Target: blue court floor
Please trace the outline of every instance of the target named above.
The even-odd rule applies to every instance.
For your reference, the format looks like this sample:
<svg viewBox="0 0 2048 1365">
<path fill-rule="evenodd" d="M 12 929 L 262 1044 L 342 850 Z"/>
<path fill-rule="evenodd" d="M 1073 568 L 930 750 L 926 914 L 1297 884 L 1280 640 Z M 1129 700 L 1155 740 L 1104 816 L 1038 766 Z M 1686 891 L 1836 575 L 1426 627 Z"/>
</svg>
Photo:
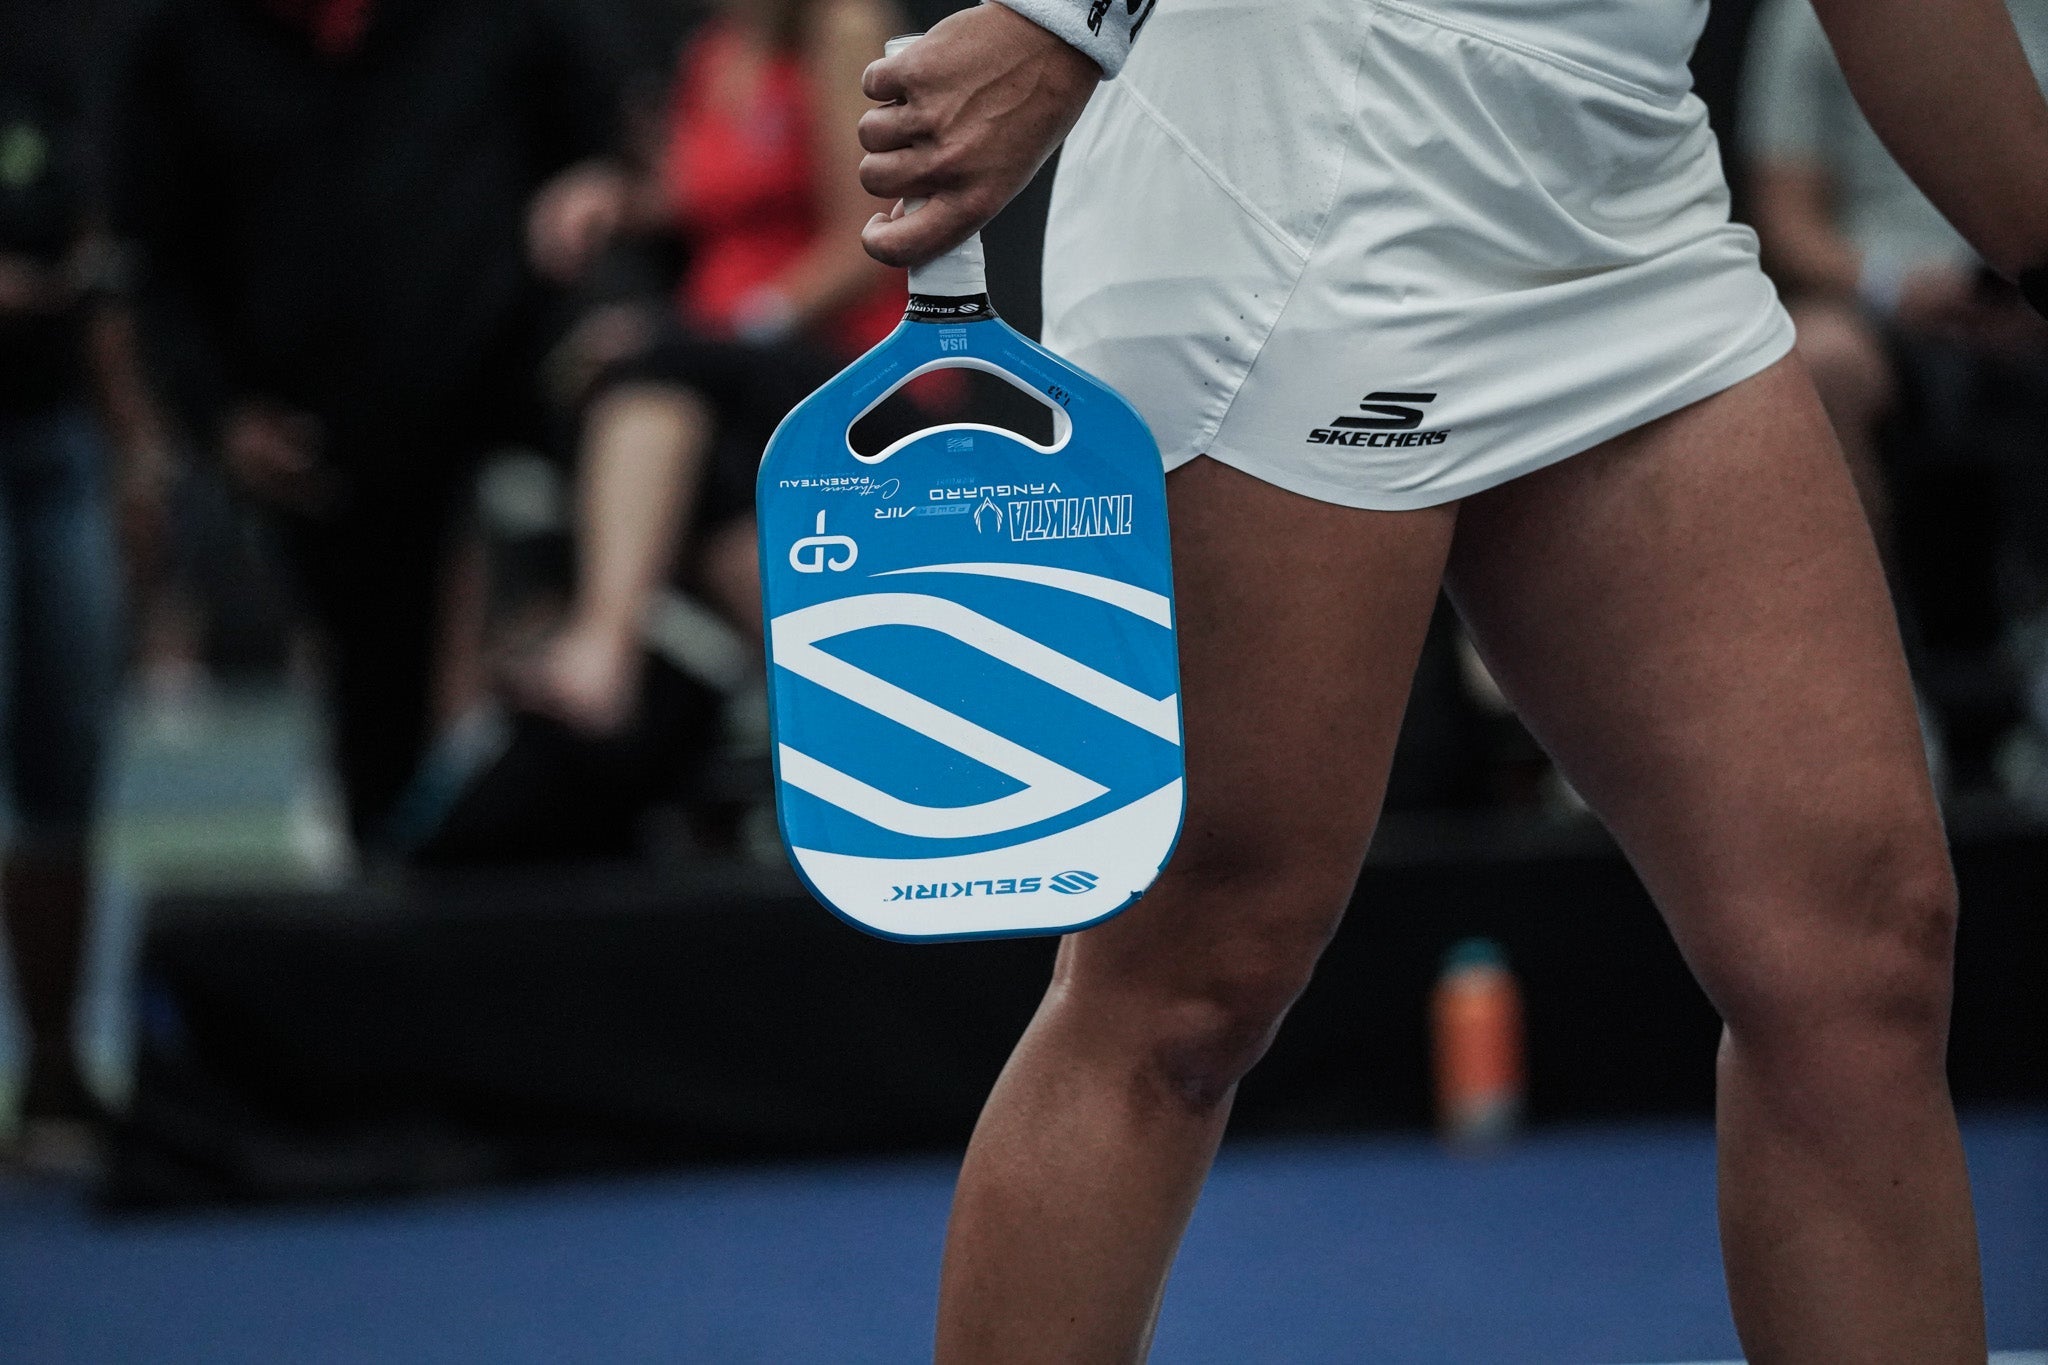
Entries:
<svg viewBox="0 0 2048 1365">
<path fill-rule="evenodd" d="M 707 1365 L 902 1365 L 925 1358 L 951 1161 L 924 1160 L 724 1170 L 362 1205 L 107 1222 L 60 1189 L 0 1184 L 0 1358 L 18 1365 L 554 1365 L 703 1362 Z M 1490 1159 L 1454 1158 L 1419 1138 L 1247 1144 L 1227 1151 L 1193 1226 L 1164 1313 L 1154 1360 L 1160 1365 L 1334 1365 L 1345 1362 L 1684 1362 L 1735 1357 L 1716 1258 L 1710 1134 L 1697 1126 L 1546 1132 Z M 2048 1112 L 1973 1115 L 1965 1122 L 1981 1219 L 1993 1346 L 2010 1351 L 2048 1348 Z"/>
</svg>

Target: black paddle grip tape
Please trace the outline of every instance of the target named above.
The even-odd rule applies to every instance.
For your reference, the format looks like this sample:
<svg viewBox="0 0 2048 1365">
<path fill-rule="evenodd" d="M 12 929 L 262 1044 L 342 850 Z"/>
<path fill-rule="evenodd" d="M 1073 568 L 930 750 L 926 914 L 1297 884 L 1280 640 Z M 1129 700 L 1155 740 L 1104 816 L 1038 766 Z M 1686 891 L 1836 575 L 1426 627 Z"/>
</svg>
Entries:
<svg viewBox="0 0 2048 1365">
<path fill-rule="evenodd" d="M 2028 303 L 2044 318 L 2048 318 L 2048 261 L 2021 272 L 2015 281 L 2021 293 Z"/>
<path fill-rule="evenodd" d="M 987 293 L 957 296 L 926 295 L 913 293 L 909 297 L 905 317 L 908 321 L 926 323 L 962 323 L 988 320 L 997 316 Z"/>
</svg>

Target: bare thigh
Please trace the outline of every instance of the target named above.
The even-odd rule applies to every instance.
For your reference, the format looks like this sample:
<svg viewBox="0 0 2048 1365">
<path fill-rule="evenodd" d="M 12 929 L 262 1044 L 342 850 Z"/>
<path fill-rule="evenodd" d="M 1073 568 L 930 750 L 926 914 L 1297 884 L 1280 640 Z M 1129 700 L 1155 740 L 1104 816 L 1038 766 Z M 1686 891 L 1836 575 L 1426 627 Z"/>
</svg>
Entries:
<svg viewBox="0 0 2048 1365">
<path fill-rule="evenodd" d="M 1233 993 L 1217 976 L 1236 982 L 1253 1018 L 1267 1002 L 1283 1007 L 1341 915 L 1373 828 L 1416 659 L 1438 591 L 1456 514 L 1453 507 L 1385 514 L 1333 506 L 1289 493 L 1216 462 L 1201 458 L 1169 478 L 1190 802 L 1181 841 L 1162 880 L 1140 904 L 1100 928 L 1069 939 L 1061 955 L 1060 986 L 1112 984 L 1123 999 L 1134 981 L 1155 980 L 1166 992 Z"/>
<path fill-rule="evenodd" d="M 1511 701 L 1625 847 L 1730 1027 L 1770 1026 L 1838 1005 L 1829 982 L 1848 992 L 1939 960 L 1946 947 L 1947 865 L 1905 664 L 1877 555 L 1848 474 L 1802 366 L 1789 359 L 1745 383 L 1592 451 L 1467 501 L 1447 577 L 1455 600 Z"/>
</svg>

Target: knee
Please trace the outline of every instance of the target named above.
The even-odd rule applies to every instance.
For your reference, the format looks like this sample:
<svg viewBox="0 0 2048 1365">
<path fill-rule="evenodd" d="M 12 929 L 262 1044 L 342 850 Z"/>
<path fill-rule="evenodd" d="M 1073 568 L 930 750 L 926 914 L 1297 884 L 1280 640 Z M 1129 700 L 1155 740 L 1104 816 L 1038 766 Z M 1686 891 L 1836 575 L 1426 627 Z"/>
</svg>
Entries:
<svg viewBox="0 0 2048 1365">
<path fill-rule="evenodd" d="M 1783 1057 L 1803 1067 L 1821 1050 L 1833 1069 L 1865 1060 L 1876 1065 L 1940 1069 L 1946 1048 L 1958 898 L 1945 848 L 1937 831 L 1847 833 L 1824 867 L 1797 889 L 1773 895 L 1742 919 L 1761 926 L 1743 969 L 1721 1002 L 1731 1038 L 1754 1055 Z"/>
<path fill-rule="evenodd" d="M 1143 1089 L 1173 1105 L 1198 1111 L 1209 1111 L 1229 1098 L 1238 1083 L 1265 1054 L 1284 1016 L 1309 979 L 1316 955 L 1271 943 L 1239 944 L 1229 957 L 1213 960 L 1169 997 L 1159 1002 L 1138 1079 Z"/>
<path fill-rule="evenodd" d="M 1268 859 L 1179 860 L 1162 887 L 1170 911 L 1187 915 L 1187 923 L 1217 926 L 1198 946 L 1173 951 L 1171 969 L 1125 995 L 1140 1002 L 1134 1081 L 1144 1099 L 1202 1113 L 1227 1102 L 1239 1080 L 1263 1057 L 1290 1006 L 1307 984 L 1349 897 L 1351 878 L 1282 868 Z"/>
</svg>

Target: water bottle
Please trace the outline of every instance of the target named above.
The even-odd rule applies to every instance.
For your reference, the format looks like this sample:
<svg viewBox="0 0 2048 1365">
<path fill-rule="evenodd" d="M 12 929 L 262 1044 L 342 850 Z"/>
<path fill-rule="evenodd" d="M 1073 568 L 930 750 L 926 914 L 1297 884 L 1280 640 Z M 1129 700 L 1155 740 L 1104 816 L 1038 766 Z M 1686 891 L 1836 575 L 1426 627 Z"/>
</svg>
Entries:
<svg viewBox="0 0 2048 1365">
<path fill-rule="evenodd" d="M 1465 1148 L 1495 1145 L 1515 1133 L 1522 1116 L 1525 1093 L 1523 1010 L 1520 991 L 1498 944 L 1485 938 L 1461 940 L 1448 952 L 1432 996 L 1431 1013 L 1437 1117 L 1440 1132 L 1451 1143 Z"/>
</svg>

